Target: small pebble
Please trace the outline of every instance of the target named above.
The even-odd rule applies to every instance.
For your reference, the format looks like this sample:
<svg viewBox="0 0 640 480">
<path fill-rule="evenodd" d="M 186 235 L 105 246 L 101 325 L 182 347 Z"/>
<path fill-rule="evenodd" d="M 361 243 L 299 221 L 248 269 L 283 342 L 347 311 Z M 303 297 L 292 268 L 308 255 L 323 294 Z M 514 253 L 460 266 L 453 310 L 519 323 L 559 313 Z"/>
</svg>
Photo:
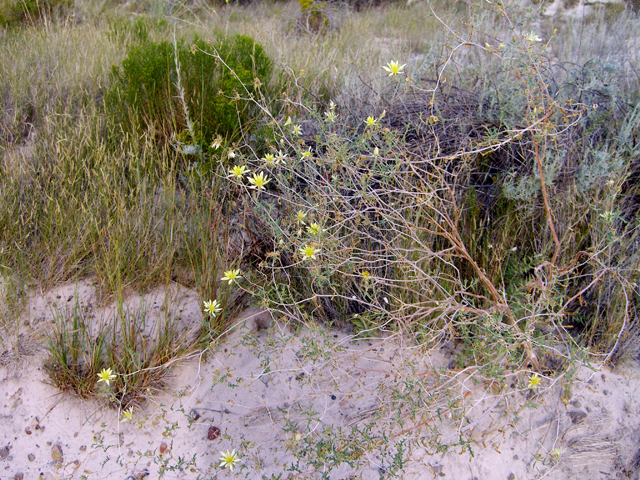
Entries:
<svg viewBox="0 0 640 480">
<path fill-rule="evenodd" d="M 31 453 L 29 454 L 28 455 L 28 459 L 31 463 L 32 462 L 35 460 L 35 455 Z"/>
<path fill-rule="evenodd" d="M 574 410 L 567 412 L 567 414 L 571 419 L 572 423 L 576 425 L 581 423 L 587 416 L 587 415 L 588 414 L 583 411 L 579 410 Z"/>
<path fill-rule="evenodd" d="M 8 446 L 6 446 L 1 449 L 0 450 L 0 460 L 2 460 L 6 459 L 9 455 L 10 451 Z"/>
<path fill-rule="evenodd" d="M 411 457 L 412 460 L 417 461 L 421 460 L 427 454 L 426 449 L 419 447 L 421 448 L 417 448 L 412 452 Z"/>
<path fill-rule="evenodd" d="M 215 426 L 210 426 L 208 430 L 207 437 L 208 440 L 214 440 L 220 436 L 221 432 L 219 428 Z"/>
<path fill-rule="evenodd" d="M 20 472 L 19 472 L 15 474 L 14 477 L 15 480 L 23 480 L 24 478 L 24 474 Z"/>
<path fill-rule="evenodd" d="M 159 450 L 160 454 L 163 454 L 167 449 L 167 444 L 163 442 L 163 443 L 160 444 Z"/>
<path fill-rule="evenodd" d="M 51 455 L 52 459 L 56 461 L 56 463 L 63 463 L 63 450 L 61 446 L 57 444 L 52 446 L 51 451 Z"/>
</svg>

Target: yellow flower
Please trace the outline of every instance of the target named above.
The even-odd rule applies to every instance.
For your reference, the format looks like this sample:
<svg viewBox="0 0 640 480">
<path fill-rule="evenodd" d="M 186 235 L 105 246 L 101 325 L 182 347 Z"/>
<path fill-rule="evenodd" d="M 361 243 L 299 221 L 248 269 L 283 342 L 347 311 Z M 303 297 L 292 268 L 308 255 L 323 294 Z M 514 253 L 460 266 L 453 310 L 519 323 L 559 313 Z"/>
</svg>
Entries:
<svg viewBox="0 0 640 480">
<path fill-rule="evenodd" d="M 267 177 L 265 177 L 263 172 L 260 172 L 260 174 L 254 174 L 250 179 L 249 177 L 249 182 L 253 185 L 249 188 L 251 188 L 259 190 L 263 190 L 269 182 L 271 180 Z"/>
<path fill-rule="evenodd" d="M 312 259 L 316 259 L 316 254 L 320 254 L 320 250 L 315 247 L 310 245 L 306 245 L 306 246 L 301 247 L 300 252 L 303 257 L 304 260 Z"/>
<path fill-rule="evenodd" d="M 430 115 L 428 119 L 429 124 L 432 125 L 438 122 L 439 118 L 437 116 L 433 115 Z"/>
<path fill-rule="evenodd" d="M 536 389 L 541 380 L 537 373 L 535 373 L 529 377 L 529 381 L 528 386 L 529 389 Z"/>
<path fill-rule="evenodd" d="M 221 311 L 221 307 L 217 300 L 213 299 L 215 300 L 209 301 L 204 301 L 204 306 L 205 312 L 209 314 L 214 318 L 215 318 L 217 314 Z"/>
<path fill-rule="evenodd" d="M 220 459 L 219 457 L 220 462 L 219 467 L 224 468 L 228 468 L 232 472 L 236 464 L 240 462 L 240 460 L 235 450 L 229 452 L 228 450 L 225 452 L 220 452 Z"/>
<path fill-rule="evenodd" d="M 599 215 L 602 218 L 606 221 L 608 222 L 614 219 L 615 217 L 616 216 L 614 212 L 610 211 L 605 211 L 604 213 Z"/>
<path fill-rule="evenodd" d="M 307 159 L 311 157 L 312 156 L 311 149 L 310 147 L 305 150 L 306 151 L 301 152 L 301 156 L 305 159 Z"/>
<path fill-rule="evenodd" d="M 325 112 L 324 114 L 327 118 L 329 121 L 334 122 L 338 115 L 332 110 Z"/>
<path fill-rule="evenodd" d="M 221 280 L 226 281 L 231 285 L 235 280 L 236 283 L 238 279 L 242 278 L 240 269 L 234 269 L 236 270 L 231 270 L 224 272 L 224 275 Z"/>
<path fill-rule="evenodd" d="M 299 136 L 302 134 L 302 130 L 300 125 L 293 125 L 292 130 L 292 134 Z"/>
<path fill-rule="evenodd" d="M 329 106 L 330 111 L 334 111 L 336 107 L 335 103 L 331 100 Z"/>
<path fill-rule="evenodd" d="M 312 223 L 307 227 L 307 231 L 313 235 L 317 235 L 321 233 L 322 230 L 321 226 L 317 223 Z"/>
<path fill-rule="evenodd" d="M 108 386 L 117 376 L 118 375 L 114 374 L 110 368 L 106 369 L 104 369 L 98 374 L 99 380 L 98 378 L 98 383 L 103 382 Z"/>
<path fill-rule="evenodd" d="M 378 122 L 378 120 L 371 116 L 368 116 L 364 123 L 365 123 L 367 127 L 373 127 L 377 126 Z"/>
<path fill-rule="evenodd" d="M 285 163 L 287 156 L 280 150 L 279 149 L 277 156 L 276 154 L 275 162 L 278 163 Z"/>
<path fill-rule="evenodd" d="M 229 176 L 237 178 L 238 180 L 242 179 L 242 178 L 245 173 L 249 173 L 251 171 L 246 169 L 246 166 L 242 166 L 236 165 L 229 170 Z"/>
<path fill-rule="evenodd" d="M 371 274 L 367 271 L 362 271 L 362 277 L 366 279 L 367 280 L 371 278 Z"/>
<path fill-rule="evenodd" d="M 123 417 L 121 421 L 122 422 L 124 422 L 129 421 L 133 419 L 133 408 L 134 407 L 130 406 L 125 410 L 123 412 Z"/>
<path fill-rule="evenodd" d="M 296 215 L 296 221 L 299 223 L 304 225 L 307 217 L 307 213 L 302 210 L 299 210 Z"/>
<path fill-rule="evenodd" d="M 266 164 L 268 166 L 272 166 L 277 164 L 279 159 L 279 158 L 272 154 L 268 153 L 264 156 L 263 160 Z"/>
<path fill-rule="evenodd" d="M 288 116 L 286 122 L 285 120 L 284 126 L 288 126 L 292 124 L 292 121 L 290 116 Z"/>
<path fill-rule="evenodd" d="M 532 43 L 537 42 L 541 42 L 542 40 L 540 36 L 533 32 L 528 32 L 530 33 L 526 34 L 523 35 L 525 39 Z"/>
<path fill-rule="evenodd" d="M 389 72 L 389 76 L 393 76 L 395 75 L 402 74 L 403 70 L 406 65 L 407 64 L 399 65 L 399 62 L 395 61 L 390 61 L 387 65 L 382 67 L 384 69 L 388 72 Z"/>
</svg>

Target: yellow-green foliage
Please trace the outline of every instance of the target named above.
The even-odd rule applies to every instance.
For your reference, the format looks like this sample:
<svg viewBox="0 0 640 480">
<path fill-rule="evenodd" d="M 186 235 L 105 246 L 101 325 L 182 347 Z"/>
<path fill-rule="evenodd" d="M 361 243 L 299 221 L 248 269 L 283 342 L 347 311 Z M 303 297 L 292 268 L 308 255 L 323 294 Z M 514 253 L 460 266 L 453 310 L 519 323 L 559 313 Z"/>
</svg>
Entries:
<svg viewBox="0 0 640 480">
<path fill-rule="evenodd" d="M 72 6 L 72 0 L 7 0 L 0 4 L 0 25 L 5 26 L 18 25 L 22 23 L 35 21 L 46 15 L 50 15 L 60 13 Z"/>
<path fill-rule="evenodd" d="M 139 129 L 155 131 L 158 139 L 163 140 L 179 138 L 183 143 L 206 145 L 218 135 L 230 139 L 237 139 L 241 126 L 250 127 L 257 112 L 248 98 L 259 95 L 261 84 L 269 82 L 272 64 L 263 47 L 247 36 L 236 35 L 213 44 L 199 38 L 188 44 L 181 40 L 175 43 L 143 41 L 130 47 L 120 66 L 115 66 L 112 71 L 113 86 L 106 99 L 107 108 L 117 122 L 127 131 Z M 187 111 L 180 100 L 181 92 L 179 86 L 183 88 Z"/>
</svg>

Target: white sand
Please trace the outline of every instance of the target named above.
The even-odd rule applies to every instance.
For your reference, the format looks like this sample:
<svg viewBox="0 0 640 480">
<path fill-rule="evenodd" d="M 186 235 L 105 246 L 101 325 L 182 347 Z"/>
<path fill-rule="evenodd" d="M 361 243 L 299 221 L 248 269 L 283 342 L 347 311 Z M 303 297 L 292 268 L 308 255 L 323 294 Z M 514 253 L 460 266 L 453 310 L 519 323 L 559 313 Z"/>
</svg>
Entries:
<svg viewBox="0 0 640 480">
<path fill-rule="evenodd" d="M 7 351 L 0 354 L 0 480 L 15 478 L 33 479 L 232 478 L 321 478 L 324 471 L 330 471 L 328 478 L 384 478 L 402 440 L 406 461 L 397 472 L 402 479 L 586 479 L 637 478 L 640 459 L 640 369 L 636 363 L 613 372 L 606 368 L 579 366 L 569 382 L 569 375 L 543 379 L 536 392 L 527 388 L 527 372 L 506 376 L 506 387 L 480 376 L 475 369 L 453 370 L 455 352 L 412 347 L 395 338 L 359 341 L 339 332 L 305 328 L 293 334 L 290 326 L 274 322 L 265 330 L 269 315 L 251 308 L 237 320 L 238 327 L 206 357 L 196 355 L 172 366 L 166 390 L 152 394 L 134 413 L 133 421 L 121 423 L 122 413 L 106 406 L 105 398 L 89 401 L 62 394 L 49 383 L 42 366 L 46 356 L 45 338 L 52 330 L 53 306 L 61 310 L 79 300 L 84 305 L 97 305 L 92 283 L 82 282 L 30 297 L 19 330 L 2 338 Z M 174 286 L 169 293 L 171 306 L 187 327 L 201 320 L 200 300 L 194 292 Z M 143 297 L 132 295 L 127 303 L 132 308 L 147 308 L 151 319 L 160 318 L 166 298 L 163 291 L 154 291 Z M 218 467 L 220 451 L 236 449 L 242 459 L 233 473 Z M 354 462 L 332 465 L 333 450 L 350 452 Z M 106 318 L 114 306 L 95 310 L 97 319 Z M 213 426 L 221 431 L 219 438 L 206 439 Z M 351 431 L 356 426 L 365 436 Z"/>
</svg>

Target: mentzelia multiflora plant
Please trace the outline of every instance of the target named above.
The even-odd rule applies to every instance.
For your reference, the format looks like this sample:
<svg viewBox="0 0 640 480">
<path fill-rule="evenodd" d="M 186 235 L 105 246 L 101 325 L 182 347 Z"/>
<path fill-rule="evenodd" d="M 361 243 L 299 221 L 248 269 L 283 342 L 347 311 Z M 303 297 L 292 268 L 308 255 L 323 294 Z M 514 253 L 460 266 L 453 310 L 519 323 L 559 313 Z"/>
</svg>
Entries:
<svg viewBox="0 0 640 480">
<path fill-rule="evenodd" d="M 403 132 L 387 126 L 383 108 L 357 120 L 357 127 L 339 122 L 348 116 L 332 101 L 326 109 L 296 105 L 310 114 L 316 134 L 311 141 L 289 115 L 280 123 L 263 107 L 273 126 L 272 152 L 245 159 L 230 171 L 230 180 L 246 189 L 245 205 L 262 230 L 253 232 L 268 248 L 257 268 L 268 287 L 258 292 L 269 307 L 293 319 L 317 319 L 368 330 L 403 328 L 422 342 L 431 344 L 465 334 L 474 345 L 476 361 L 497 356 L 509 359 L 510 365 L 539 367 L 539 350 L 555 340 L 545 333 L 552 331 L 566 344 L 556 355 L 567 358 L 575 340 L 565 334 L 563 323 L 573 303 L 606 276 L 618 283 L 621 293 L 632 287 L 629 281 L 609 269 L 600 257 L 609 247 L 603 242 L 591 252 L 577 251 L 571 241 L 561 242 L 554 216 L 549 163 L 562 136 L 576 127 L 589 106 L 570 99 L 562 103 L 549 91 L 542 57 L 547 46 L 538 34 L 529 31 L 496 46 L 478 43 L 449 29 L 458 43 L 442 62 L 432 88 L 417 84 L 404 64 L 395 59 L 382 68 L 398 88 L 430 98 L 421 117 L 424 136 L 432 140 L 415 152 L 403 140 Z M 483 252 L 475 243 L 482 234 L 472 228 L 474 211 L 468 204 L 474 188 L 469 186 L 476 160 L 506 147 L 523 150 L 534 174 L 542 203 L 533 205 L 543 220 L 529 244 L 529 275 L 519 277 L 520 286 L 505 283 L 510 265 L 496 250 L 515 252 L 505 237 L 488 244 Z M 524 100 L 509 107 L 514 113 L 497 128 L 456 148 L 441 148 L 451 142 L 443 125 L 448 121 L 439 104 L 447 70 L 466 49 L 476 49 L 500 65 L 501 81 L 510 85 L 512 97 Z M 613 335 L 607 336 L 605 358 L 610 358 L 627 324 L 626 319 Z M 597 270 L 592 281 L 576 290 L 577 273 L 586 268 Z M 246 183 L 243 175 L 248 168 L 255 172 Z M 627 319 L 630 304 L 622 307 Z M 269 178 L 261 169 L 269 167 Z"/>
</svg>

